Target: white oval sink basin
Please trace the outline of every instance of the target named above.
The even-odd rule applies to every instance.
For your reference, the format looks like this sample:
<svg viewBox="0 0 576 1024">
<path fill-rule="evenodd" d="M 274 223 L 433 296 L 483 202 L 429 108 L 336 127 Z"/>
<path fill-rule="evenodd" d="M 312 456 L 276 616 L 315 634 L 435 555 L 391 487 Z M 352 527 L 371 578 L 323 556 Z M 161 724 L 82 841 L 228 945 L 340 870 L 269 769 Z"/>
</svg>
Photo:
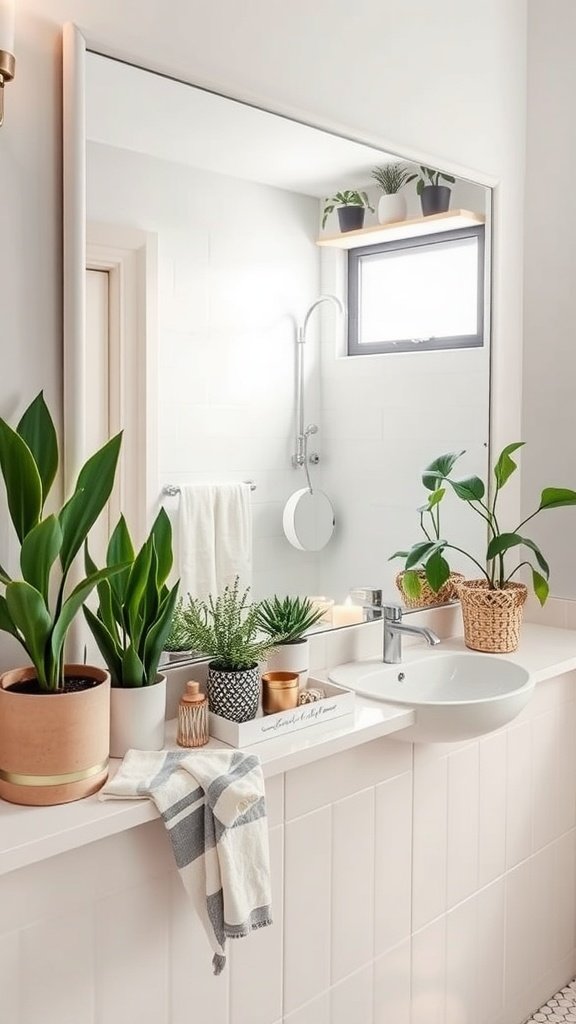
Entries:
<svg viewBox="0 0 576 1024">
<path fill-rule="evenodd" d="M 534 684 L 527 670 L 510 660 L 499 656 L 470 653 L 433 653 L 396 665 L 389 665 L 377 660 L 344 664 L 329 671 L 329 678 L 334 682 L 369 698 L 388 703 L 412 708 L 416 714 L 416 725 L 397 733 L 394 738 L 414 742 L 453 742 L 475 737 L 498 729 L 516 717 L 527 703 L 534 689 Z"/>
</svg>

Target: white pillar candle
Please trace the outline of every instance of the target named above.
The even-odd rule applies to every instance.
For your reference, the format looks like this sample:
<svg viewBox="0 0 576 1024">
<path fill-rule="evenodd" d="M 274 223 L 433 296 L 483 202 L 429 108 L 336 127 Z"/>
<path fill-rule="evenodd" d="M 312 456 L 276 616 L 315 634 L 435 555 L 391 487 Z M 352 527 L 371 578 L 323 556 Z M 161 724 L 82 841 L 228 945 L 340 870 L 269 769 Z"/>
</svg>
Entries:
<svg viewBox="0 0 576 1024">
<path fill-rule="evenodd" d="M 315 611 L 322 611 L 322 617 L 319 621 L 319 624 L 332 624 L 332 611 L 334 604 L 334 599 L 328 598 L 322 595 L 323 596 L 311 596 L 309 599 Z"/>
<path fill-rule="evenodd" d="M 8 52 L 14 54 L 15 26 L 15 0 L 0 0 L 0 49 Z"/>
<path fill-rule="evenodd" d="M 332 612 L 332 620 L 333 626 L 342 626 L 355 624 L 363 622 L 363 607 L 353 604 L 351 600 L 347 599 L 345 603 L 341 605 L 334 605 Z"/>
</svg>

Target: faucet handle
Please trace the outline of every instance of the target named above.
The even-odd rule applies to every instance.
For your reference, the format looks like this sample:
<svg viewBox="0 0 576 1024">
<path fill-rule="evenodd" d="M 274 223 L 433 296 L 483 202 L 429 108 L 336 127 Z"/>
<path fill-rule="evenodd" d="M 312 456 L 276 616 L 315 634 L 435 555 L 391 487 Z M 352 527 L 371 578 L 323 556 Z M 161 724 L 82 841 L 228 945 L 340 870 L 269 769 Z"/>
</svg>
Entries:
<svg viewBox="0 0 576 1024">
<path fill-rule="evenodd" d="M 384 605 L 383 609 L 384 613 L 384 617 L 386 621 L 398 623 L 402 621 L 402 612 L 403 610 L 401 605 L 397 603 L 392 602 Z"/>
</svg>

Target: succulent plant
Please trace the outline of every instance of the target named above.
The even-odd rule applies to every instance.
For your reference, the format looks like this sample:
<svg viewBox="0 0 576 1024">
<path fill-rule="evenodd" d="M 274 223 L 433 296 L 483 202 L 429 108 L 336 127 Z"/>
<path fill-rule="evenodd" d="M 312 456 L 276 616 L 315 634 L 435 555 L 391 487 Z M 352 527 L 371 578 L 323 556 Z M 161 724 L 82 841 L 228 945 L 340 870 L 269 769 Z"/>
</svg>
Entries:
<svg viewBox="0 0 576 1024">
<path fill-rule="evenodd" d="M 299 640 L 305 632 L 318 622 L 323 615 L 323 611 L 315 608 L 309 598 L 289 597 L 279 598 L 275 595 L 271 600 L 265 600 L 260 603 L 258 622 L 260 628 L 280 645 Z"/>
</svg>

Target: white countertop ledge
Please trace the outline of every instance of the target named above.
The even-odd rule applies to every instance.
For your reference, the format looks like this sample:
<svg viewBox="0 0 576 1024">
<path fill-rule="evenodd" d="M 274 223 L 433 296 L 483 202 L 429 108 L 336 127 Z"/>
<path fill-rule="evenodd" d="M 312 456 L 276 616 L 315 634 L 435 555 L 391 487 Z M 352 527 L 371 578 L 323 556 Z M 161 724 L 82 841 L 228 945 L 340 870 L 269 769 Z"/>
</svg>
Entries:
<svg viewBox="0 0 576 1024">
<path fill-rule="evenodd" d="M 158 814 L 152 801 L 101 801 L 95 796 L 78 802 L 45 808 L 28 808 L 0 801 L 0 875 L 129 829 L 157 818 Z M 261 757 L 265 777 L 271 777 L 385 736 L 389 736 L 414 724 L 415 717 L 412 711 L 357 696 L 355 714 L 298 732 L 254 745 L 251 749 Z M 505 656 L 526 668 L 538 682 L 576 669 L 576 632 L 526 623 L 523 628 L 521 644 L 517 653 Z M 465 650 L 462 638 L 444 640 L 436 652 Z M 175 721 L 167 725 L 167 748 L 175 747 Z M 427 649 L 406 647 L 407 660 L 424 653 Z M 226 747 L 221 741 L 211 739 L 207 747 L 215 749 Z M 120 762 L 112 760 L 112 772 Z"/>
</svg>

